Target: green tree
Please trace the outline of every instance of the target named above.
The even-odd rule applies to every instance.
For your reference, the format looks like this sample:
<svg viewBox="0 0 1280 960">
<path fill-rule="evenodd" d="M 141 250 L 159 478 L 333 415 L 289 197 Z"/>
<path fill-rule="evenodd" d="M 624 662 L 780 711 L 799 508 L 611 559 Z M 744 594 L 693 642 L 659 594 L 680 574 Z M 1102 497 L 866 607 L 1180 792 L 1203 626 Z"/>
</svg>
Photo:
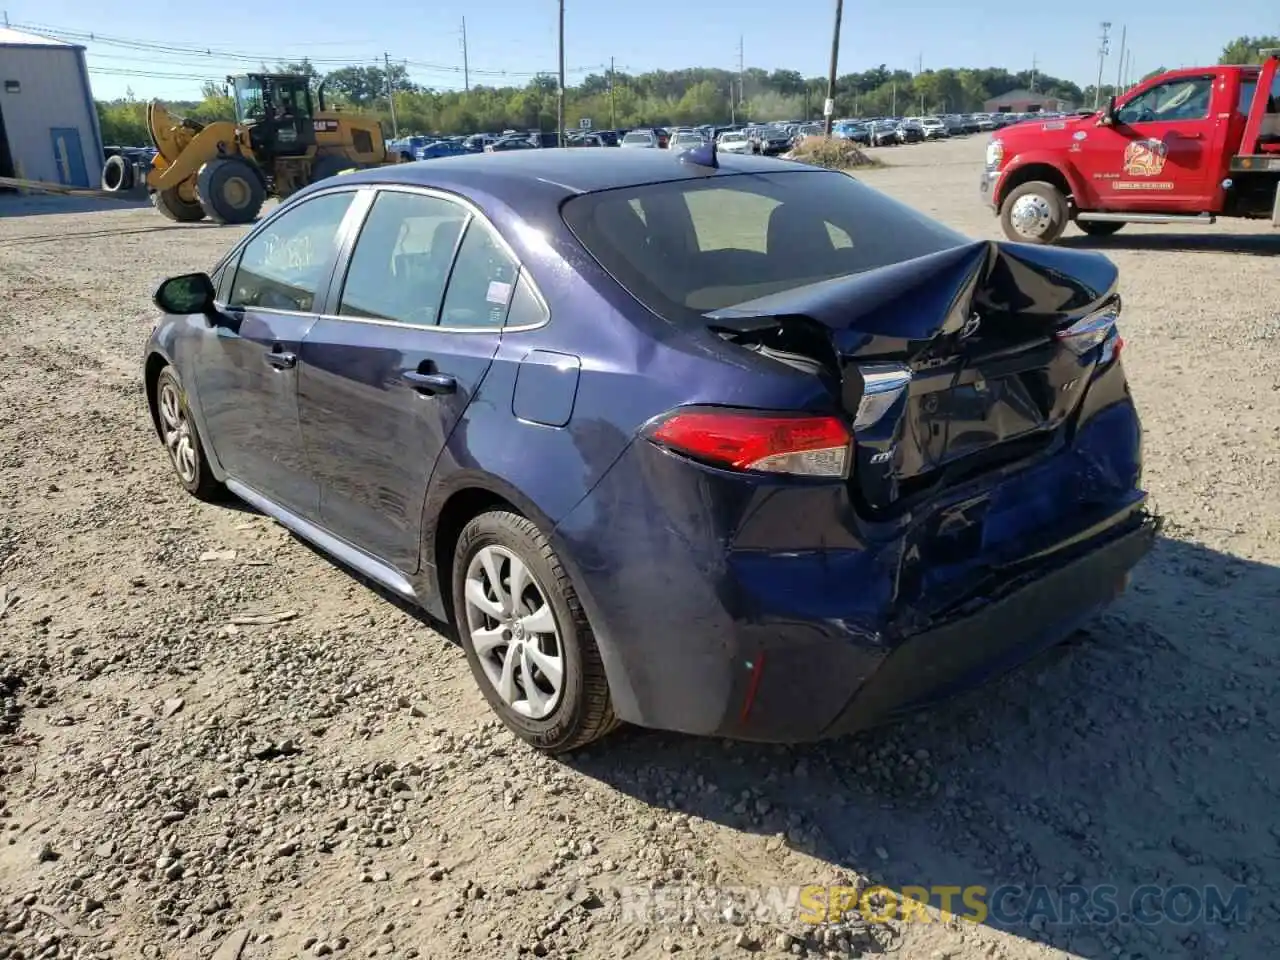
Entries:
<svg viewBox="0 0 1280 960">
<path fill-rule="evenodd" d="M 1267 49 L 1275 50 L 1280 48 L 1280 36 L 1271 35 L 1254 37 L 1244 36 L 1237 38 L 1225 46 L 1219 60 L 1219 64 L 1261 64 L 1263 57 L 1262 50 Z"/>
</svg>

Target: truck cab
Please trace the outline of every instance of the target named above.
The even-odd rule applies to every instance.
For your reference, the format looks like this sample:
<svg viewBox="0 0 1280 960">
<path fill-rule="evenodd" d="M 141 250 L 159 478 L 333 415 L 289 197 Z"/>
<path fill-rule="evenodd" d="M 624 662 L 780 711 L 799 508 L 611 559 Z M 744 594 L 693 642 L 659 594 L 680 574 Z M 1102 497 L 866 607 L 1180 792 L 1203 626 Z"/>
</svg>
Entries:
<svg viewBox="0 0 1280 960">
<path fill-rule="evenodd" d="M 1280 55 L 1270 50 L 1261 66 L 1221 66 L 1172 70 L 1146 80 L 1094 113 L 1014 124 L 995 133 L 989 143 L 981 183 L 982 198 L 1000 218 L 1006 237 L 1022 243 L 1054 243 L 1070 221 L 1094 236 L 1114 233 L 1126 223 L 1212 223 L 1219 217 L 1263 219 L 1280 228 Z"/>
</svg>

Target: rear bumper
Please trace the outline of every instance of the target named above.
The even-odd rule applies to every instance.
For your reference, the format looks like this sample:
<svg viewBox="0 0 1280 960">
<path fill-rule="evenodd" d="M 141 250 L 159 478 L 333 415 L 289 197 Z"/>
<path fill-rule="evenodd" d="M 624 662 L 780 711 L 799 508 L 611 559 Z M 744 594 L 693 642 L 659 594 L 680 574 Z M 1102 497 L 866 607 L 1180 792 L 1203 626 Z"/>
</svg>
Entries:
<svg viewBox="0 0 1280 960">
<path fill-rule="evenodd" d="M 1162 524 L 1158 518 L 1143 513 L 1136 524 L 1097 547 L 970 614 L 908 638 L 891 652 L 823 733 L 824 737 L 838 736 L 870 727 L 976 687 L 1017 667 L 1062 640 L 1097 613 L 1122 592 L 1131 570 L 1150 550 Z"/>
<path fill-rule="evenodd" d="M 1160 527 L 1139 496 L 1131 505 L 1091 528 L 1086 540 L 1063 539 L 1008 576 L 1017 580 L 1016 589 L 993 588 L 969 598 L 928 624 L 913 630 L 896 623 L 876 625 L 887 596 L 870 573 L 882 561 L 873 554 L 845 551 L 793 559 L 790 573 L 775 560 L 741 561 L 711 577 L 703 562 L 671 549 L 655 565 L 653 555 L 622 582 L 602 583 L 580 563 L 582 554 L 557 536 L 561 557 L 577 554 L 570 565 L 602 653 L 619 718 L 641 726 L 743 740 L 786 743 L 809 742 L 874 726 L 981 684 L 1016 667 L 1068 636 L 1121 593 L 1129 572 L 1149 550 Z M 627 537 L 636 544 L 647 534 L 637 526 Z M 844 592 L 832 593 L 831 580 L 848 584 Z"/>
</svg>

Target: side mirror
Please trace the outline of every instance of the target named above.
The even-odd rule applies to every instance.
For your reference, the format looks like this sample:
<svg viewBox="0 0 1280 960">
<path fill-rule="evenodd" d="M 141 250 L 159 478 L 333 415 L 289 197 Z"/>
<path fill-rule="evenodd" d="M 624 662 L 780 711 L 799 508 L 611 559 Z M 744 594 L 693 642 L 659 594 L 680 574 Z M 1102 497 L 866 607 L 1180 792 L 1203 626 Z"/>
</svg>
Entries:
<svg viewBox="0 0 1280 960">
<path fill-rule="evenodd" d="M 1117 123 L 1116 97 L 1113 95 L 1109 97 L 1098 124 L 1105 126 L 1113 126 Z"/>
<path fill-rule="evenodd" d="M 215 312 L 215 299 L 216 293 L 211 279 L 206 273 L 193 273 L 169 278 L 162 282 L 153 294 L 153 302 L 164 312 L 168 314 L 184 315 L 199 314 L 210 315 Z"/>
</svg>

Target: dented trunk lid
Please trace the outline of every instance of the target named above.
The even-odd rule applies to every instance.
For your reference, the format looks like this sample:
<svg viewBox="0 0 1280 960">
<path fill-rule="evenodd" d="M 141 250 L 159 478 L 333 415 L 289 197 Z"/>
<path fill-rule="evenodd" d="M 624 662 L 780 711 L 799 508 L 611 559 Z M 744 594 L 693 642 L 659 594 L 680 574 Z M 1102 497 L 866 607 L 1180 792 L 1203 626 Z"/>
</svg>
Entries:
<svg viewBox="0 0 1280 960">
<path fill-rule="evenodd" d="M 1080 403 L 1114 325 L 1119 306 L 1116 267 L 1101 254 L 990 241 L 977 241 L 896 264 L 792 289 L 705 314 L 708 325 L 726 339 L 798 366 L 807 360 L 826 379 L 855 423 L 855 466 L 850 480 L 856 495 L 870 512 L 900 508 L 985 470 L 995 469 L 1053 446 Z M 887 385 L 893 395 L 869 400 Z M 863 422 L 881 406 L 873 422 Z"/>
</svg>

